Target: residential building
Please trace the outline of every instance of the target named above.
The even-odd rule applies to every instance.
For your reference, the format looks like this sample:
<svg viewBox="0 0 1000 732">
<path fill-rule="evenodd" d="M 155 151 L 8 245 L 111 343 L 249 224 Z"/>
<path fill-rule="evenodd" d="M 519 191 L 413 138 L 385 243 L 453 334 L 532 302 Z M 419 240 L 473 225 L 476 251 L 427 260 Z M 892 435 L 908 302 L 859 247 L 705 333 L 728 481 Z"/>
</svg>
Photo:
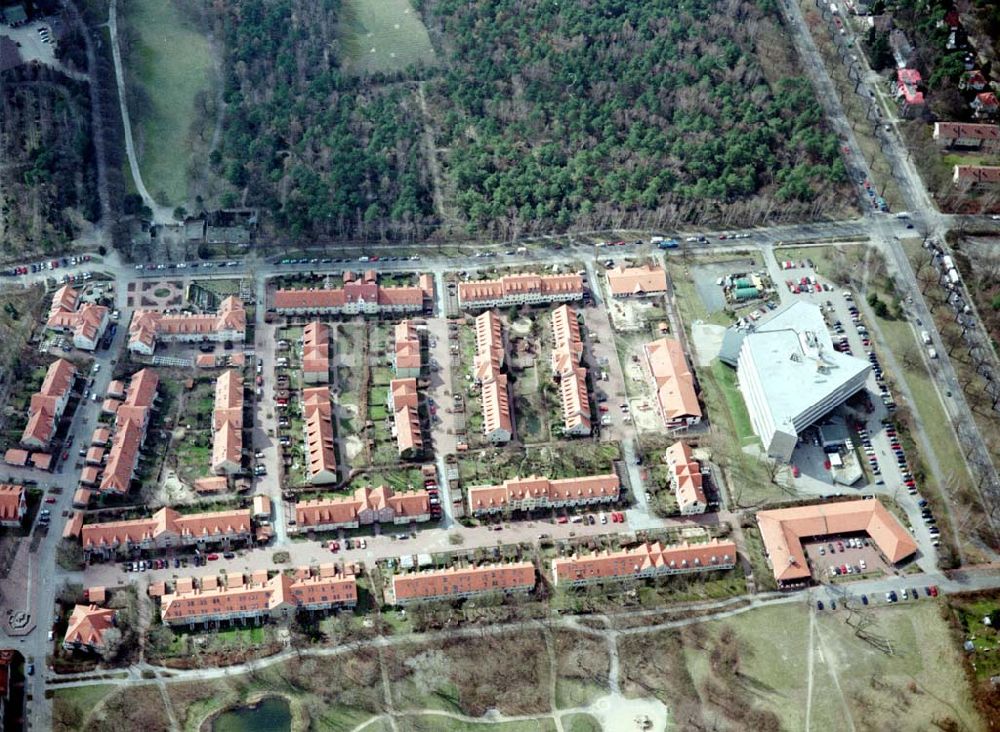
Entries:
<svg viewBox="0 0 1000 732">
<path fill-rule="evenodd" d="M 577 313 L 567 305 L 563 305 L 556 308 L 552 314 L 553 349 L 551 366 L 553 375 L 557 376 L 570 371 L 577 367 L 581 362 L 584 350 Z"/>
<path fill-rule="evenodd" d="M 147 368 L 135 373 L 130 380 L 125 399 L 115 410 L 115 428 L 99 488 L 101 492 L 127 493 L 137 470 L 140 452 L 145 440 L 146 432 L 154 405 L 159 382 L 159 378 L 156 372 Z"/>
<path fill-rule="evenodd" d="M 68 651 L 79 650 L 100 653 L 105 649 L 105 632 L 115 626 L 116 611 L 108 608 L 102 608 L 94 604 L 86 605 L 77 604 L 74 608 L 70 617 L 63 643 L 63 648 Z"/>
<path fill-rule="evenodd" d="M 1000 152 L 1000 125 L 992 124 L 948 122 L 934 122 L 933 139 L 942 147 L 949 149 L 959 149 L 979 150 L 993 154 Z"/>
<path fill-rule="evenodd" d="M 404 320 L 395 326 L 394 333 L 394 340 L 393 363 L 395 373 L 398 378 L 419 377 L 422 365 L 421 354 L 421 345 L 418 331 L 412 321 Z"/>
<path fill-rule="evenodd" d="M 920 73 L 916 69 L 906 68 L 898 68 L 897 73 L 895 96 L 899 101 L 901 111 L 904 116 L 911 117 L 921 113 L 925 107 L 925 100 L 923 92 L 918 89 L 922 81 Z"/>
<path fill-rule="evenodd" d="M 314 321 L 307 324 L 303 331 L 303 352 L 302 361 L 303 381 L 307 384 L 325 384 L 329 382 L 330 362 L 330 331 L 329 326 L 318 321 Z"/>
<path fill-rule="evenodd" d="M 468 567 L 452 567 L 440 570 L 424 571 L 394 575 L 386 599 L 388 603 L 401 606 L 416 602 L 463 599 L 490 593 L 514 594 L 531 592 L 536 584 L 535 567 L 531 561 L 506 564 L 490 564 Z"/>
<path fill-rule="evenodd" d="M 912 65 L 915 56 L 915 52 L 913 47 L 906 35 L 900 28 L 891 28 L 889 31 L 889 44 L 898 68 L 902 70 Z"/>
<path fill-rule="evenodd" d="M 19 527 L 27 510 L 25 489 L 23 485 L 0 484 L 0 526 L 11 528 Z"/>
<path fill-rule="evenodd" d="M 519 510 L 528 511 L 532 510 L 609 504 L 618 500 L 620 491 L 620 479 L 615 473 L 553 480 L 541 477 L 513 478 L 494 486 L 489 485 L 473 486 L 468 489 L 469 507 L 473 514 L 480 515 Z"/>
<path fill-rule="evenodd" d="M 256 519 L 262 519 L 266 520 L 270 518 L 272 510 L 272 504 L 270 499 L 267 495 L 261 494 L 253 496 L 253 517 Z"/>
<path fill-rule="evenodd" d="M 986 90 L 988 83 L 987 79 L 980 70 L 973 69 L 963 73 L 959 83 L 959 90 L 970 90 L 980 92 Z"/>
<path fill-rule="evenodd" d="M 737 553 L 735 542 L 714 539 L 706 543 L 696 544 L 686 543 L 665 546 L 658 542 L 641 544 L 634 547 L 613 552 L 608 550 L 587 555 L 552 559 L 553 584 L 577 586 L 610 581 L 618 581 L 630 579 L 648 579 L 661 576 L 731 569 L 736 566 Z"/>
<path fill-rule="evenodd" d="M 189 514 L 181 514 L 173 509 L 164 507 L 148 518 L 82 525 L 80 529 L 80 536 L 84 550 L 108 555 L 116 551 L 128 552 L 134 549 L 150 550 L 181 546 L 212 544 L 227 546 L 249 541 L 252 531 L 250 509 L 235 510 Z"/>
<path fill-rule="evenodd" d="M 109 321 L 109 312 L 107 307 L 87 302 L 81 302 L 78 292 L 67 285 L 62 287 L 54 294 L 46 326 L 47 328 L 61 333 L 72 334 L 74 347 L 83 350 L 94 351 L 104 334 Z"/>
<path fill-rule="evenodd" d="M 246 312 L 242 301 L 234 296 L 229 296 L 222 301 L 217 312 L 200 314 L 186 313 L 162 313 L 158 311 L 138 309 L 134 312 L 129 329 L 129 350 L 137 354 L 150 356 L 154 353 L 157 342 L 244 342 L 246 329 Z"/>
<path fill-rule="evenodd" d="M 553 376 L 558 379 L 563 420 L 563 434 L 570 436 L 585 436 L 591 434 L 592 420 L 587 383 L 587 370 L 580 365 L 583 353 L 583 346 L 576 312 L 567 305 L 561 305 L 552 314 L 553 341 L 552 362 Z"/>
<path fill-rule="evenodd" d="M 212 424 L 213 434 L 212 471 L 218 475 L 230 475 L 242 471 L 244 381 L 239 372 L 234 370 L 227 370 L 221 374 L 216 382 L 215 399 Z"/>
<path fill-rule="evenodd" d="M 475 309 L 503 308 L 513 306 L 545 304 L 555 302 L 566 302 L 582 300 L 584 291 L 582 276 L 575 274 L 564 274 L 542 275 L 526 273 L 505 276 L 500 279 L 458 283 L 459 304 L 464 308 Z"/>
<path fill-rule="evenodd" d="M 339 288 L 311 289 L 278 289 L 274 296 L 274 308 L 280 315 L 342 315 L 418 313 L 424 310 L 426 293 L 420 286 L 383 286 L 378 283 L 378 273 L 374 270 L 368 270 L 359 276 L 352 272 L 345 272 L 343 276 L 343 286 Z"/>
<path fill-rule="evenodd" d="M 644 350 L 648 367 L 656 390 L 655 407 L 665 426 L 670 430 L 682 429 L 699 423 L 703 415 L 698 399 L 694 376 L 687 363 L 681 343 L 677 340 L 665 337 L 644 345 Z"/>
<path fill-rule="evenodd" d="M 49 365 L 40 390 L 31 397 L 28 410 L 28 422 L 22 434 L 21 443 L 27 448 L 45 449 L 53 439 L 68 402 L 75 380 L 77 369 L 73 363 L 64 359 L 58 359 Z"/>
<path fill-rule="evenodd" d="M 978 118 L 991 118 L 997 115 L 1000 110 L 1000 104 L 995 93 L 991 91 L 979 92 L 970 105 L 974 111 L 974 116 Z"/>
<path fill-rule="evenodd" d="M 671 487 L 674 492 L 681 515 L 688 515 L 702 514 L 707 510 L 707 502 L 703 487 L 703 478 L 700 465 L 693 457 L 690 446 L 683 442 L 678 441 L 665 450 L 665 461 L 669 469 Z"/>
<path fill-rule="evenodd" d="M 916 542 L 893 515 L 876 499 L 817 504 L 790 508 L 759 511 L 756 516 L 767 557 L 780 588 L 808 583 L 811 573 L 802 545 L 804 541 L 866 534 L 887 562 L 896 564 L 914 555 L 917 550 Z"/>
<path fill-rule="evenodd" d="M 411 377 L 392 380 L 390 384 L 388 398 L 388 406 L 393 416 L 393 426 L 392 431 L 396 439 L 400 456 L 412 457 L 423 452 L 423 445 L 421 427 L 418 409 L 419 398 L 416 379 Z"/>
<path fill-rule="evenodd" d="M 376 523 L 406 524 L 430 520 L 430 497 L 426 490 L 395 493 L 387 485 L 376 488 L 364 487 L 357 489 L 352 496 L 327 499 L 317 499 L 298 502 L 295 509 L 297 530 L 327 531 L 342 528 L 351 528 Z"/>
<path fill-rule="evenodd" d="M 329 387 L 324 386 L 303 389 L 304 438 L 308 462 L 307 471 L 307 482 L 316 485 L 331 484 L 339 481 L 332 418 L 333 413 Z"/>
<path fill-rule="evenodd" d="M 481 396 L 484 438 L 495 445 L 509 442 L 514 434 L 513 420 L 509 394 L 507 376 L 501 372 L 505 359 L 505 349 L 502 336 L 502 324 L 495 311 L 489 310 L 476 317 L 476 353 L 474 359 L 474 369 L 476 381 L 481 385 Z"/>
<path fill-rule="evenodd" d="M 1000 185 L 1000 166 L 962 165 L 954 165 L 953 182 L 956 186 L 966 190 L 983 189 L 992 189 Z"/>
<path fill-rule="evenodd" d="M 667 293 L 667 280 L 665 270 L 661 267 L 648 264 L 642 266 L 627 268 L 620 264 L 607 271 L 607 276 L 610 294 L 613 298 L 662 296 Z"/>
<path fill-rule="evenodd" d="M 582 367 L 577 367 L 559 376 L 559 390 L 563 423 L 563 434 L 567 436 L 589 436 L 592 431 L 592 416 L 587 385 L 587 370 Z"/>
<path fill-rule="evenodd" d="M 767 455 L 786 462 L 790 460 L 800 433 L 862 389 L 871 369 L 869 362 L 836 351 L 820 308 L 812 303 L 797 302 L 779 310 L 743 338 L 737 364 L 737 377 L 754 431 L 761 439 Z"/>
<path fill-rule="evenodd" d="M 178 580 L 174 592 L 163 594 L 160 600 L 161 620 L 168 625 L 193 627 L 198 624 L 270 619 L 276 620 L 290 617 L 298 610 L 323 611 L 339 608 L 353 608 L 357 602 L 357 588 L 354 574 L 338 573 L 322 576 L 306 569 L 297 573 L 296 578 L 282 572 L 268 578 L 266 571 L 253 573 L 249 579 L 239 574 L 229 575 L 226 582 L 219 582 L 216 576 L 203 577 L 196 587 L 194 582 Z"/>
</svg>

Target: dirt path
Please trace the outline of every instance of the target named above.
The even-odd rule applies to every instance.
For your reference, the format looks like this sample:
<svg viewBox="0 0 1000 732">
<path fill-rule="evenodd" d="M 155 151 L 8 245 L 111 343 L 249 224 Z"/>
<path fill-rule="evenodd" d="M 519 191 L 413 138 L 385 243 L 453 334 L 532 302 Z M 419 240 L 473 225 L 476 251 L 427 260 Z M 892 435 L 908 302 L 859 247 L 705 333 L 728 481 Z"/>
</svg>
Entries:
<svg viewBox="0 0 1000 732">
<path fill-rule="evenodd" d="M 564 732 L 561 719 L 561 713 L 557 701 L 557 692 L 556 692 L 558 673 L 558 660 L 555 651 L 551 631 L 547 629 L 543 634 L 550 668 L 550 707 L 557 732 Z"/>
<path fill-rule="evenodd" d="M 117 0 L 110 1 L 108 25 L 111 41 L 117 87 L 127 155 L 131 174 L 136 188 L 143 200 L 144 205 L 148 206 L 153 213 L 153 220 L 157 223 L 170 223 L 174 221 L 173 211 L 168 207 L 159 205 L 148 192 L 142 178 L 135 149 L 131 123 L 126 98 L 124 71 L 118 37 L 117 20 Z"/>
<path fill-rule="evenodd" d="M 432 183 L 432 197 L 435 213 L 442 222 L 457 223 L 455 219 L 446 215 L 445 211 L 442 178 L 434 140 L 434 134 L 425 94 L 425 81 L 420 81 L 417 86 L 417 97 L 424 120 L 422 139 L 422 145 L 430 174 Z"/>
<path fill-rule="evenodd" d="M 808 635 L 807 668 L 807 694 L 805 720 L 805 731 L 809 732 L 811 725 L 812 704 L 814 680 L 815 632 L 815 610 L 810 603 L 810 611 Z"/>
<path fill-rule="evenodd" d="M 841 687 L 837 670 L 837 660 L 825 643 L 822 633 L 818 625 L 815 628 L 815 636 L 819 643 L 823 661 L 827 666 L 831 677 L 837 690 L 842 709 L 842 719 L 846 720 L 850 730 L 854 732 L 856 728 L 854 724 L 846 698 Z M 811 613 L 811 625 L 815 624 L 815 609 Z M 812 681 L 812 676 L 810 673 L 810 685 Z M 812 651 L 812 642 L 809 649 Z"/>
</svg>

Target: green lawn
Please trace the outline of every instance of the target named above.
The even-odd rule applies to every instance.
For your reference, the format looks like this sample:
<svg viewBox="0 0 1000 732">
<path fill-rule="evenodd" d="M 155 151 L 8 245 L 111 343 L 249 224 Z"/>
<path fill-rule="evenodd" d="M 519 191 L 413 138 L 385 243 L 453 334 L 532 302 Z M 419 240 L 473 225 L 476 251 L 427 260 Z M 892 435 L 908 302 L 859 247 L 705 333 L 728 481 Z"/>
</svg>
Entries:
<svg viewBox="0 0 1000 732">
<path fill-rule="evenodd" d="M 348 72 L 362 74 L 398 71 L 415 64 L 431 65 L 435 63 L 435 54 L 426 29 L 419 15 L 408 0 L 343 0 L 339 19 L 342 67 Z"/>
<path fill-rule="evenodd" d="M 734 432 L 741 445 L 745 445 L 755 442 L 757 438 L 753 431 L 743 397 L 738 388 L 735 370 L 716 359 L 712 364 L 711 371 L 715 384 L 725 401 Z"/>
<path fill-rule="evenodd" d="M 175 3 L 150 0 L 133 0 L 126 5 L 128 27 L 137 39 L 126 61 L 130 78 L 139 84 L 141 99 L 129 99 L 130 110 L 141 173 L 147 188 L 158 202 L 167 205 L 179 205 L 187 202 L 189 155 L 184 152 L 190 149 L 189 134 L 197 114 L 195 103 L 199 93 L 208 91 L 213 73 L 213 66 L 208 39 L 183 17 Z"/>
</svg>

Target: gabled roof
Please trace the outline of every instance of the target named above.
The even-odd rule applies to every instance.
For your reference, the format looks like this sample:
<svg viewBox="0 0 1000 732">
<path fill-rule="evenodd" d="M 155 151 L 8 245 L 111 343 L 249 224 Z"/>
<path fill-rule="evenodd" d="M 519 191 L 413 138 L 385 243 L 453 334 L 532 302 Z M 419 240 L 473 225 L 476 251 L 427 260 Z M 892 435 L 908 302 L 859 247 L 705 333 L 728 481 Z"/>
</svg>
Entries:
<svg viewBox="0 0 1000 732">
<path fill-rule="evenodd" d="M 691 416 L 701 417 L 702 413 L 696 393 L 693 374 L 689 368 L 680 342 L 670 338 L 662 338 L 645 345 L 647 359 L 656 387 L 656 396 L 661 412 L 667 420 Z"/>
<path fill-rule="evenodd" d="M 867 533 L 890 562 L 897 563 L 913 555 L 918 550 L 915 541 L 894 516 L 877 500 L 857 500 L 761 511 L 757 512 L 757 522 L 776 579 L 783 582 L 810 578 L 810 572 L 802 546 L 802 540 L 836 534 Z"/>
<path fill-rule="evenodd" d="M 54 434 L 76 375 L 76 368 L 74 364 L 64 359 L 58 359 L 49 366 L 42 384 L 38 392 L 32 395 L 29 406 L 29 421 L 22 435 L 22 442 L 34 439 L 44 445 L 48 443 Z"/>
<path fill-rule="evenodd" d="M 421 357 L 420 341 L 416 328 L 410 320 L 405 320 L 396 325 L 394 332 L 395 369 L 418 369 L 422 366 Z"/>
<path fill-rule="evenodd" d="M 70 617 L 65 638 L 65 642 L 69 644 L 79 644 L 96 648 L 103 646 L 105 632 L 114 625 L 115 610 L 92 605 L 76 605 Z"/>
<path fill-rule="evenodd" d="M 336 475 L 337 468 L 332 420 L 332 410 L 329 387 L 316 387 L 303 390 L 303 399 L 305 423 L 306 449 L 308 460 L 308 473 L 311 479 L 327 473 Z"/>
<path fill-rule="evenodd" d="M 411 491 L 403 493 L 395 493 L 386 485 L 374 489 L 367 487 L 358 488 L 352 496 L 301 501 L 296 504 L 296 519 L 299 526 L 306 527 L 336 523 L 348 523 L 356 521 L 360 512 L 366 510 L 379 511 L 388 507 L 398 516 L 418 517 L 429 513 L 429 495 L 426 490 Z"/>
<path fill-rule="evenodd" d="M 933 136 L 935 140 L 941 139 L 948 140 L 966 139 L 989 140 L 1000 140 L 1000 126 L 992 124 L 951 122 L 935 122 Z"/>
<path fill-rule="evenodd" d="M 552 316 L 553 343 L 552 360 L 552 372 L 557 375 L 572 371 L 580 362 L 584 350 L 576 311 L 564 304 L 553 311 Z"/>
<path fill-rule="evenodd" d="M 423 598 L 491 592 L 532 589 L 535 584 L 535 566 L 529 561 L 509 564 L 490 564 L 472 567 L 452 567 L 445 569 L 394 575 L 392 580 L 393 594 L 396 602 Z"/>
<path fill-rule="evenodd" d="M 608 550 L 587 555 L 564 558 L 557 558 L 552 561 L 553 574 L 556 583 L 606 579 L 624 579 L 641 573 L 659 570 L 667 571 L 708 570 L 734 566 L 737 555 L 735 542 L 714 539 L 710 542 L 699 544 L 684 543 L 665 546 L 658 542 L 641 544 L 635 547 L 614 552 Z"/>
<path fill-rule="evenodd" d="M 587 370 L 581 366 L 561 374 L 559 387 L 564 427 L 567 431 L 571 430 L 576 431 L 584 429 L 589 431 L 591 427 L 591 412 L 586 380 Z"/>
<path fill-rule="evenodd" d="M 415 408 L 418 406 L 419 398 L 416 379 L 412 377 L 391 380 L 389 388 L 392 400 L 393 407 L 396 411 L 407 406 Z"/>
<path fill-rule="evenodd" d="M 583 281 L 581 276 L 576 274 L 562 275 L 541 275 L 525 273 L 501 277 L 500 279 L 460 283 L 458 287 L 459 301 L 464 302 L 488 301 L 525 294 L 537 294 L 543 296 L 555 296 L 565 294 L 583 294 Z"/>
<path fill-rule="evenodd" d="M 166 533 L 172 533 L 180 537 L 209 537 L 239 534 L 248 534 L 251 529 L 251 511 L 247 509 L 182 515 L 171 508 L 162 508 L 149 518 L 90 524 L 82 526 L 82 542 L 85 549 L 112 547 L 122 544 L 135 544 L 156 539 Z"/>
<path fill-rule="evenodd" d="M 609 288 L 613 296 L 644 295 L 663 293 L 667 291 L 666 273 L 662 267 L 655 267 L 648 263 L 640 267 L 626 268 L 621 264 L 607 271 Z"/>
<path fill-rule="evenodd" d="M 408 405 L 394 412 L 394 424 L 399 454 L 409 450 L 420 451 L 423 446 L 419 417 L 416 408 Z"/>
<path fill-rule="evenodd" d="M 671 470 L 671 477 L 675 487 L 676 496 L 681 508 L 696 503 L 706 505 L 706 499 L 700 465 L 693 457 L 690 446 L 683 442 L 677 442 L 667 448 L 665 455 L 666 460 Z"/>
<path fill-rule="evenodd" d="M 151 349 L 158 336 L 205 335 L 228 332 L 245 333 L 246 325 L 246 312 L 242 301 L 234 296 L 229 296 L 222 301 L 217 312 L 200 314 L 184 313 L 162 313 L 152 310 L 135 310 L 129 329 L 131 347 L 140 343 Z"/>
<path fill-rule="evenodd" d="M 321 377 L 324 382 L 328 380 L 330 366 L 329 353 L 329 326 L 314 320 L 305 326 L 303 332 L 303 350 L 302 369 L 305 374 L 315 374 Z"/>
<path fill-rule="evenodd" d="M 620 481 L 616 473 L 553 480 L 535 476 L 509 479 L 500 485 L 471 486 L 468 490 L 469 504 L 473 511 L 501 508 L 512 501 L 547 498 L 551 502 L 565 502 L 604 498 L 615 498 L 619 495 Z"/>
<path fill-rule="evenodd" d="M 21 519 L 21 510 L 24 500 L 24 486 L 20 485 L 6 484 L 0 484 L 0 521 L 11 522 Z"/>
</svg>

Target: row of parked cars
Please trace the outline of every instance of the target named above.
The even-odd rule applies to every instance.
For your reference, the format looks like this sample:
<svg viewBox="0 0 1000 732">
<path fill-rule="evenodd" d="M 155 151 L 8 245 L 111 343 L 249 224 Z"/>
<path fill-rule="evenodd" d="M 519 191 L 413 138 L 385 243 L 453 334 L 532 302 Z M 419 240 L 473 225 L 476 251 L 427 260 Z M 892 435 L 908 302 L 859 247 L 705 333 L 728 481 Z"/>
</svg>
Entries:
<svg viewBox="0 0 1000 732">
<path fill-rule="evenodd" d="M 64 257 L 41 262 L 32 263 L 25 265 L 20 265 L 5 269 L 0 274 L 4 276 L 17 276 L 49 270 L 57 269 L 61 267 L 72 266 L 92 260 L 90 255 L 82 255 L 78 257 L 74 256 Z"/>
<path fill-rule="evenodd" d="M 897 602 L 901 599 L 905 600 L 910 599 L 916 600 L 920 598 L 920 592 L 919 588 L 902 588 L 898 594 L 895 590 L 886 592 L 885 597 L 885 601 L 890 604 Z M 934 585 L 924 587 L 924 591 L 927 597 L 937 597 L 939 594 L 938 586 Z M 866 594 L 861 594 L 860 599 L 863 605 L 868 606 L 871 601 Z M 817 608 L 821 611 L 825 609 L 825 603 L 821 600 L 817 600 Z M 829 600 L 830 609 L 836 610 L 836 600 Z"/>
</svg>

